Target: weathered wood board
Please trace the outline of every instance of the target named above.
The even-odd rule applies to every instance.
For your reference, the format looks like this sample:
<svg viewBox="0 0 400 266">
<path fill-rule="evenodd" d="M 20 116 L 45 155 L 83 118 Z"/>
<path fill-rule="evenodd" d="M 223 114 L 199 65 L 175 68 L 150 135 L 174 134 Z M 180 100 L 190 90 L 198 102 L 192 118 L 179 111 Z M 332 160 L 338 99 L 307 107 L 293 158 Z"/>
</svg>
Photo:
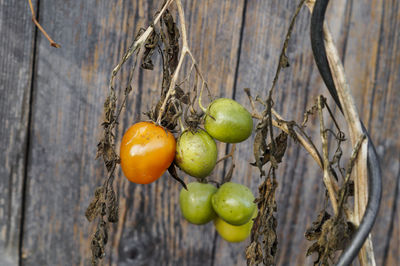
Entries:
<svg viewBox="0 0 400 266">
<path fill-rule="evenodd" d="M 147 26 L 159 5 L 158 1 L 60 1 L 38 1 L 39 20 L 47 31 L 63 47 L 59 49 L 51 48 L 42 34 L 35 35 L 27 3 L 0 3 L 0 33 L 7 38 L 0 38 L 0 134 L 1 140 L 0 169 L 0 265 L 90 265 L 90 237 L 96 227 L 85 220 L 84 213 L 96 187 L 101 184 L 105 172 L 101 160 L 95 161 L 96 146 L 101 134 L 103 104 L 111 71 L 134 38 L 139 28 Z M 397 265 L 400 260 L 400 216 L 398 211 L 400 202 L 400 128 L 399 124 L 400 86 L 400 3 L 395 0 L 360 1 L 341 0 L 332 2 L 328 10 L 328 21 L 342 57 L 359 112 L 368 129 L 380 155 L 384 178 L 382 206 L 372 234 L 377 265 Z M 265 96 L 272 83 L 283 39 L 296 6 L 296 1 L 236 1 L 184 1 L 190 46 L 215 96 L 233 97 L 249 108 L 250 106 L 242 88 L 251 88 L 253 95 Z M 199 227 L 189 224 L 181 218 L 178 202 L 180 186 L 166 175 L 153 184 L 144 186 L 130 184 L 119 172 L 115 184 L 120 196 L 120 221 L 112 227 L 104 265 L 245 265 L 244 249 L 248 243 L 230 244 L 218 237 L 211 224 Z M 313 257 L 306 258 L 304 254 L 310 243 L 305 240 L 304 233 L 322 206 L 323 188 L 320 170 L 307 153 L 291 140 L 286 156 L 278 171 L 278 265 L 311 265 Z M 305 110 L 318 94 L 328 95 L 313 61 L 309 38 L 309 11 L 302 8 L 287 52 L 292 67 L 283 70 L 275 92 L 275 107 L 286 119 L 301 121 Z M 143 114 L 156 100 L 161 83 L 160 66 L 153 71 L 139 70 L 134 80 L 132 93 L 117 130 L 117 137 L 134 122 L 146 118 Z M 252 161 L 252 141 L 248 140 L 238 145 L 233 181 L 249 185 L 255 193 L 260 182 L 257 170 L 248 163 Z M 314 118 L 307 129 L 318 144 L 318 124 Z M 211 177 L 221 179 L 227 165 L 220 164 Z M 119 78 L 124 86 L 129 70 L 124 68 Z M 220 155 L 225 152 L 225 145 L 219 145 Z"/>
<path fill-rule="evenodd" d="M 32 24 L 29 8 L 25 3 L 19 2 L 1 1 L 0 6 L 0 130 L 0 246 L 0 265 L 17 265 L 19 261 L 19 252 L 21 231 L 21 220 L 23 216 L 23 186 L 26 173 L 26 159 L 29 152 L 27 139 L 29 135 L 29 119 L 32 77 L 35 40 L 35 29 Z"/>
</svg>

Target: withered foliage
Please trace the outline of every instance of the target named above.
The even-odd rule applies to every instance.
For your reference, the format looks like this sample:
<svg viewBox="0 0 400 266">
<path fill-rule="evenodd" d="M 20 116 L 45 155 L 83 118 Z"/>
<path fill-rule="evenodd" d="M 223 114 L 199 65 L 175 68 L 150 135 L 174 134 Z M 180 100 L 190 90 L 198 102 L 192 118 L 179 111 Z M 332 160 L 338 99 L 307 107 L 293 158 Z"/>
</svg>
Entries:
<svg viewBox="0 0 400 266">
<path fill-rule="evenodd" d="M 161 37 L 163 41 L 165 48 L 165 52 L 167 56 L 167 64 L 170 70 L 171 75 L 174 72 L 178 64 L 179 58 L 179 40 L 180 36 L 179 31 L 170 12 L 167 10 L 163 15 L 161 22 L 161 27 L 165 28 L 161 32 Z"/>
<path fill-rule="evenodd" d="M 156 50 L 159 40 L 159 35 L 154 31 L 153 31 L 148 38 L 144 46 L 145 50 L 143 55 L 142 60 L 141 66 L 143 69 L 152 70 L 154 69 L 153 58 L 152 60 L 153 55 Z"/>
<path fill-rule="evenodd" d="M 162 63 L 162 82 L 159 101 L 145 113 L 150 120 L 155 121 L 175 133 L 176 127 L 183 124 L 182 117 L 186 126 L 192 131 L 196 130 L 204 117 L 204 113 L 195 109 L 195 103 L 205 87 L 210 94 L 207 84 L 200 73 L 193 57 L 192 68 L 183 82 L 175 82 L 174 75 L 180 69 L 180 32 L 170 12 L 167 8 L 161 16 L 159 25 L 151 25 L 153 31 L 145 41 L 143 47 L 143 55 L 139 59 L 140 47 L 132 44 L 112 72 L 108 96 L 104 103 L 103 135 L 97 147 L 97 157 L 103 159 L 107 172 L 103 185 L 97 188 L 85 214 L 89 222 L 97 221 L 96 231 L 91 240 L 92 264 L 96 265 L 105 255 L 105 247 L 108 241 L 108 232 L 109 224 L 118 222 L 118 196 L 113 187 L 114 173 L 120 157 L 115 153 L 115 140 L 114 131 L 119 119 L 120 114 L 132 89 L 131 84 L 138 60 L 142 69 L 154 70 L 154 56 L 160 56 Z M 309 116 L 317 115 L 320 107 L 316 104 L 306 111 L 303 122 L 299 125 L 293 121 L 282 121 L 272 111 L 274 103 L 272 97 L 281 70 L 290 66 L 287 50 L 295 21 L 305 0 L 301 0 L 298 5 L 290 23 L 279 58 L 275 76 L 267 97 L 264 101 L 257 96 L 256 100 L 263 106 L 263 111 L 257 116 L 258 120 L 253 147 L 254 162 L 251 164 L 260 170 L 261 184 L 258 189 L 259 193 L 255 201 L 258 208 L 258 214 L 254 221 L 251 236 L 251 243 L 246 249 L 247 265 L 275 265 L 278 241 L 276 230 L 278 222 L 275 216 L 277 209 L 275 194 L 279 183 L 275 173 L 284 157 L 287 148 L 288 136 L 298 143 L 298 131 L 315 151 L 320 163 L 323 159 L 312 141 L 305 131 Z M 335 153 L 329 161 L 329 165 L 324 165 L 337 182 L 341 181 L 342 185 L 337 193 L 338 213 L 330 214 L 327 203 L 305 235 L 308 240 L 314 242 L 307 251 L 307 255 L 317 253 L 318 257 L 315 263 L 325 265 L 334 261 L 337 251 L 344 249 L 355 228 L 346 218 L 347 198 L 352 195 L 352 183 L 350 175 L 360 145 L 355 147 L 347 169 L 341 168 L 342 146 L 346 139 L 325 99 L 321 96 L 323 100 L 322 108 L 328 112 L 337 130 L 324 129 L 323 133 L 330 133 L 337 142 Z M 117 93 L 113 86 L 113 80 L 122 66 L 133 54 L 134 61 L 121 102 L 117 101 Z M 235 165 L 234 158 L 235 144 L 231 152 L 222 159 L 232 158 L 232 164 L 222 182 L 228 182 L 231 178 Z M 168 170 L 171 176 L 185 188 L 185 184 L 177 173 L 174 162 Z M 275 136 L 276 130 L 273 126 L 273 120 L 283 124 L 287 127 Z M 136 41 L 144 34 L 145 30 L 140 30 L 135 39 Z M 250 89 L 245 89 L 251 101 Z M 199 82 L 201 85 L 199 96 L 197 95 Z M 189 89 L 185 90 L 186 85 Z"/>
<path fill-rule="evenodd" d="M 288 135 L 283 131 L 267 145 L 266 141 L 269 135 L 268 131 L 273 129 L 269 127 L 268 119 L 258 123 L 254 144 L 254 153 L 255 161 L 252 165 L 258 167 L 260 171 L 260 177 L 265 179 L 259 187 L 259 194 L 255 201 L 258 208 L 258 214 L 254 221 L 251 236 L 251 243 L 246 249 L 246 257 L 248 265 L 257 265 L 261 263 L 265 265 L 274 265 L 278 241 L 276 232 L 277 224 L 277 220 L 275 216 L 277 209 L 275 194 L 278 184 L 276 179 L 275 172 L 285 153 L 287 146 L 287 139 Z M 269 162 L 270 164 L 268 173 L 266 176 L 263 166 Z"/>
<path fill-rule="evenodd" d="M 86 218 L 90 221 L 92 221 L 96 218 L 98 218 L 98 222 L 96 231 L 91 241 L 92 259 L 92 264 L 97 265 L 99 259 L 102 259 L 105 255 L 105 247 L 108 241 L 108 223 L 114 223 L 118 222 L 118 204 L 115 192 L 112 186 L 107 186 L 107 191 L 103 185 L 95 190 L 95 195 L 85 213 Z"/>
<path fill-rule="evenodd" d="M 267 140 L 271 136 L 270 131 L 274 129 L 269 126 L 269 119 L 268 112 L 264 111 L 264 115 L 258 124 L 254 144 L 254 150 L 255 162 L 252 164 L 260 169 L 260 176 L 265 178 L 259 189 L 259 195 L 256 201 L 259 211 L 253 225 L 251 242 L 246 251 L 247 265 L 254 265 L 262 264 L 267 265 L 275 265 L 275 258 L 277 247 L 277 238 L 276 231 L 277 221 L 274 214 L 277 209 L 275 197 L 275 192 L 278 185 L 275 172 L 285 153 L 287 146 L 287 140 L 288 136 L 298 143 L 297 131 L 309 141 L 312 147 L 317 148 L 305 131 L 308 118 L 304 120 L 301 126 L 294 121 L 288 122 L 279 119 L 279 123 L 286 125 L 288 133 L 282 132 L 267 144 Z M 338 203 L 338 213 L 331 214 L 328 208 L 328 197 L 323 209 L 305 234 L 306 239 L 314 242 L 309 248 L 306 255 L 317 254 L 316 265 L 329 265 L 334 263 L 338 251 L 343 250 L 349 242 L 355 229 L 354 225 L 350 222 L 346 214 L 348 198 L 353 195 L 353 183 L 350 177 L 358 152 L 365 136 L 361 136 L 351 155 L 346 170 L 340 165 L 343 152 L 341 147 L 346 140 L 345 135 L 338 125 L 333 114 L 330 110 L 325 98 L 319 95 L 318 99 L 323 99 L 321 108 L 327 112 L 333 122 L 335 129 L 330 129 L 323 126 L 323 132 L 329 132 L 336 142 L 335 152 L 328 161 L 328 165 L 324 165 L 340 186 L 336 195 Z M 305 117 L 316 114 L 316 105 L 311 108 L 312 112 L 306 110 Z M 266 175 L 263 167 L 270 162 L 268 173 Z M 250 101 L 252 101 L 251 92 L 247 91 Z M 268 108 L 268 103 L 259 101 Z M 340 172 L 339 176 L 336 171 Z"/>
<path fill-rule="evenodd" d="M 305 236 L 307 240 L 315 242 L 308 248 L 306 255 L 317 254 L 317 258 L 314 262 L 314 265 L 331 265 L 335 263 L 335 259 L 338 251 L 342 250 L 347 246 L 353 235 L 356 229 L 355 225 L 350 222 L 345 212 L 348 207 L 347 204 L 348 197 L 353 196 L 353 182 L 350 178 L 353 167 L 363 140 L 366 138 L 362 135 L 354 148 L 348 163 L 346 171 L 340 166 L 340 161 L 343 153 L 341 146 L 345 140 L 345 135 L 338 125 L 333 114 L 330 110 L 324 98 L 320 95 L 320 99 L 323 99 L 323 108 L 328 110 L 328 113 L 335 125 L 337 132 L 331 129 L 324 128 L 324 132 L 330 132 L 336 141 L 337 145 L 336 150 L 333 156 L 329 161 L 329 165 L 325 165 L 334 178 L 339 182 L 335 169 L 341 173 L 342 179 L 342 184 L 336 196 L 338 200 L 338 209 L 337 213 L 329 214 L 326 204 L 310 227 L 306 231 Z"/>
<path fill-rule="evenodd" d="M 290 65 L 286 52 L 296 17 L 305 1 L 300 1 L 290 24 L 280 56 L 275 76 L 267 99 L 263 102 L 258 96 L 255 100 L 265 108 L 261 114 L 256 112 L 255 104 L 249 89 L 245 90 L 251 102 L 256 117 L 260 119 L 257 126 L 253 149 L 255 161 L 252 165 L 258 167 L 261 177 L 265 179 L 259 188 L 259 195 L 256 200 L 259 211 L 253 226 L 250 245 L 246 249 L 247 265 L 275 265 L 275 257 L 278 243 L 276 231 L 277 221 L 274 214 L 277 209 L 275 194 L 278 183 L 275 172 L 285 153 L 288 135 L 298 144 L 298 133 L 308 143 L 308 147 L 314 151 L 316 159 L 335 181 L 338 190 L 335 195 L 335 199 L 337 207 L 336 213 L 330 214 L 328 208 L 328 197 L 324 208 L 313 223 L 307 230 L 305 235 L 308 240 L 314 242 L 309 248 L 306 255 L 317 253 L 318 257 L 314 264 L 327 265 L 334 263 L 338 251 L 343 250 L 348 243 L 355 229 L 354 225 L 350 222 L 346 212 L 348 208 L 347 203 L 348 197 L 353 196 L 353 184 L 350 178 L 351 173 L 362 139 L 355 148 L 346 170 L 341 166 L 341 159 L 343 154 L 342 146 L 346 139 L 324 97 L 318 97 L 318 102 L 305 112 L 303 122 L 299 125 L 293 121 L 289 122 L 273 116 L 272 111 L 273 103 L 272 94 L 277 82 L 280 70 Z M 309 117 L 316 114 L 320 115 L 321 127 L 321 135 L 324 139 L 323 143 L 322 156 L 310 137 L 305 131 Z M 330 134 L 336 142 L 336 148 L 333 156 L 329 159 L 327 143 L 328 143 L 327 134 Z M 334 129 L 327 129 L 322 123 L 322 109 L 325 109 L 334 125 Z M 274 138 L 273 119 L 279 123 L 285 125 L 286 133 L 282 132 Z M 263 169 L 269 163 L 268 175 Z"/>
<path fill-rule="evenodd" d="M 277 168 L 279 163 L 281 163 L 287 147 L 287 140 L 288 134 L 282 131 L 275 139 L 275 144 L 276 146 L 274 150 L 272 147 L 272 143 L 266 144 L 266 140 L 267 130 L 264 128 L 259 131 L 256 134 L 253 147 L 254 149 L 253 151 L 256 162 L 250 164 L 258 167 L 263 177 L 265 175 L 265 171 L 261 168 L 270 161 L 273 168 Z"/>
<path fill-rule="evenodd" d="M 259 195 L 256 200 L 258 208 L 258 214 L 254 222 L 251 235 L 251 243 L 246 249 L 246 257 L 248 265 L 256 265 L 262 263 L 265 265 L 275 265 L 275 257 L 277 250 L 278 241 L 276 232 L 277 222 L 275 215 L 277 208 L 275 197 L 276 189 L 278 185 L 275 172 L 285 153 L 287 146 L 287 140 L 288 134 L 282 131 L 275 139 L 272 123 L 272 112 L 273 102 L 272 95 L 277 83 L 281 70 L 290 66 L 289 59 L 286 54 L 289 42 L 296 19 L 305 1 L 301 0 L 298 5 L 291 20 L 280 55 L 275 76 L 266 101 L 258 100 L 265 108 L 261 115 L 262 118 L 257 125 L 256 134 L 253 146 L 253 150 L 255 161 L 252 165 L 257 166 L 260 172 L 260 177 L 265 179 L 259 188 Z M 268 175 L 262 168 L 269 162 L 270 164 Z M 245 90 L 251 100 L 250 89 Z"/>
<path fill-rule="evenodd" d="M 355 229 L 354 225 L 351 223 L 346 221 L 345 217 L 337 218 L 338 217 L 325 218 L 329 216 L 325 211 L 322 212 L 326 215 L 322 216 L 320 214 L 315 222 L 313 222 L 313 226 L 306 231 L 306 238 L 310 241 L 315 241 L 308 249 L 306 255 L 308 256 L 315 252 L 315 253 L 319 254 L 315 262 L 314 260 L 314 265 L 329 265 L 333 264 L 336 252 L 345 248 L 349 242 Z"/>
<path fill-rule="evenodd" d="M 256 265 L 262 263 L 265 265 L 274 265 L 275 257 L 277 250 L 277 244 L 278 244 L 276 231 L 277 225 L 277 220 L 274 214 L 277 210 L 275 196 L 275 192 L 277 188 L 278 184 L 275 178 L 269 177 L 259 186 L 259 195 L 256 200 L 256 203 L 259 209 L 257 217 L 255 219 L 251 234 L 251 243 L 246 249 L 246 257 L 248 265 Z"/>
<path fill-rule="evenodd" d="M 86 218 L 91 222 L 97 220 L 97 227 L 91 241 L 92 259 L 92 264 L 96 266 L 105 255 L 105 249 L 108 239 L 108 231 L 109 223 L 114 223 L 118 222 L 118 196 L 114 190 L 113 186 L 114 174 L 117 164 L 119 164 L 119 157 L 116 153 L 115 148 L 115 140 L 114 131 L 115 127 L 118 123 L 119 116 L 126 103 L 129 94 L 132 90 L 131 84 L 139 55 L 140 47 L 135 47 L 133 42 L 132 44 L 124 55 L 121 61 L 113 71 L 109 89 L 109 94 L 104 103 L 104 120 L 102 124 L 103 130 L 103 136 L 99 142 L 97 148 L 97 158 L 102 158 L 107 171 L 107 175 L 102 186 L 95 189 L 94 196 L 85 213 Z M 151 120 L 155 121 L 158 115 L 159 110 L 170 85 L 172 74 L 176 68 L 178 62 L 179 52 L 179 31 L 170 12 L 166 9 L 161 18 L 159 27 L 153 26 L 154 30 L 146 40 L 144 44 L 144 49 L 140 64 L 143 69 L 154 70 L 153 58 L 155 53 L 160 54 L 163 64 L 163 81 L 160 96 L 160 100 L 151 110 L 146 113 Z M 176 128 L 178 118 L 182 113 L 182 104 L 188 104 L 187 97 L 180 88 L 176 88 L 176 93 L 169 99 L 165 113 L 162 118 L 162 125 L 172 131 Z M 128 59 L 128 58 L 134 54 L 134 62 L 131 68 L 127 86 L 126 86 L 121 103 L 117 103 L 117 93 L 113 86 L 113 80 L 121 67 Z M 173 178 L 179 182 L 186 188 L 185 184 L 178 176 L 174 165 L 170 165 L 169 172 Z M 144 32 L 143 28 L 136 36 L 135 41 L 139 39 Z"/>
<path fill-rule="evenodd" d="M 107 244 L 108 238 L 107 223 L 103 220 L 101 220 L 98 224 L 96 232 L 92 239 L 91 243 L 92 257 L 92 264 L 96 264 L 98 263 L 98 259 L 102 259 L 105 255 L 105 245 Z"/>
<path fill-rule="evenodd" d="M 187 187 L 185 183 L 178 175 L 176 169 L 175 163 L 172 163 L 168 169 L 168 171 L 175 180 L 179 182 L 182 186 L 183 188 L 187 190 Z"/>
<path fill-rule="evenodd" d="M 173 17 L 167 9 L 162 16 L 160 23 L 160 27 L 155 29 L 149 39 L 147 40 L 145 45 L 146 49 L 144 56 L 142 59 L 142 66 L 152 66 L 146 69 L 153 69 L 154 65 L 151 57 L 155 51 L 158 51 L 162 60 L 162 74 L 163 78 L 160 98 L 156 105 L 149 111 L 145 113 L 151 121 L 156 121 L 161 107 L 164 101 L 171 83 L 171 77 L 177 66 L 179 54 L 179 40 L 180 34 Z M 163 115 L 161 125 L 170 130 L 173 131 L 177 125 L 177 121 L 182 113 L 182 103 L 185 103 L 185 94 L 181 88 L 177 87 L 176 92 L 168 101 L 166 111 Z"/>
<path fill-rule="evenodd" d="M 326 205 L 325 207 L 318 215 L 318 216 L 315 221 L 313 221 L 312 225 L 306 230 L 305 235 L 306 239 L 310 241 L 312 241 L 317 240 L 320 236 L 322 232 L 322 227 L 326 221 L 330 219 L 332 217 L 331 216 L 326 210 Z"/>
</svg>

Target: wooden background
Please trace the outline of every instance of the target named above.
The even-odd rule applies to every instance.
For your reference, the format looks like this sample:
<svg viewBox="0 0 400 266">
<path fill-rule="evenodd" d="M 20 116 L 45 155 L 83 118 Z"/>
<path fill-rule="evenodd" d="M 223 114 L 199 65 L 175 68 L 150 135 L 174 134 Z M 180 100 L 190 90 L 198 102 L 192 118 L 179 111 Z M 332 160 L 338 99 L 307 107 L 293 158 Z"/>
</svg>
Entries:
<svg viewBox="0 0 400 266">
<path fill-rule="evenodd" d="M 96 146 L 101 134 L 102 108 L 111 71 L 141 26 L 147 26 L 161 1 L 130 0 L 122 1 L 89 0 L 85 1 L 43 0 L 33 1 L 41 23 L 53 38 L 63 46 L 59 49 L 51 48 L 46 39 L 33 26 L 27 1 L 0 0 L 0 261 L 0 265 L 89 265 L 89 239 L 95 228 L 83 217 L 95 187 L 101 184 L 104 172 L 101 161 L 95 161 Z M 380 213 L 373 231 L 377 265 L 398 265 L 400 261 L 400 216 L 398 210 L 400 202 L 400 128 L 399 124 L 400 82 L 400 0 L 336 0 L 331 3 L 328 12 L 329 23 L 340 52 L 358 109 L 374 141 L 380 157 L 383 173 L 383 195 Z M 184 1 L 188 25 L 189 43 L 215 95 L 235 98 L 249 108 L 243 89 L 248 86 L 256 94 L 265 95 L 272 82 L 283 37 L 298 1 L 290 0 L 275 1 L 237 0 L 221 1 Z M 150 185 L 134 185 L 119 175 L 115 183 L 120 195 L 120 222 L 112 228 L 104 265 L 244 265 L 244 249 L 247 243 L 229 244 L 217 236 L 211 224 L 200 227 L 188 224 L 181 217 L 178 205 L 179 185 L 167 176 Z M 291 141 L 290 147 L 278 173 L 278 265 L 310 265 L 313 258 L 305 258 L 305 251 L 310 244 L 303 235 L 323 203 L 322 173 L 308 154 Z M 317 95 L 326 91 L 313 62 L 309 38 L 309 11 L 303 7 L 287 52 L 292 66 L 282 73 L 275 95 L 276 107 L 286 119 L 301 121 L 303 113 Z M 141 71 L 135 78 L 134 89 L 118 129 L 117 138 L 132 122 L 142 119 L 142 114 L 156 99 L 161 82 L 160 76 L 148 71 Z M 249 165 L 251 158 L 251 139 L 238 146 L 238 161 L 233 180 L 248 185 L 255 193 L 260 182 L 257 170 Z M 318 143 L 318 125 L 314 118 L 309 130 Z M 224 166 L 220 166 L 213 173 L 214 178 L 221 179 Z M 126 69 L 121 77 L 126 78 Z"/>
</svg>

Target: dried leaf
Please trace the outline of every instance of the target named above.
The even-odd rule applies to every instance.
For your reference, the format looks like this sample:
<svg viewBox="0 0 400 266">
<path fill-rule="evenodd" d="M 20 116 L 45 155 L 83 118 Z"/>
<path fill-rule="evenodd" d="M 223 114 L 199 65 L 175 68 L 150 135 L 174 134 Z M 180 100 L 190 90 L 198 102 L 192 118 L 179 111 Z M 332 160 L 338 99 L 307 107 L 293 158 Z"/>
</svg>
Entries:
<svg viewBox="0 0 400 266">
<path fill-rule="evenodd" d="M 114 223 L 118 222 L 118 212 L 119 208 L 118 203 L 116 196 L 116 194 L 112 186 L 110 186 L 107 192 L 107 218 L 109 222 Z"/>
<path fill-rule="evenodd" d="M 328 213 L 324 210 L 322 210 L 319 214 L 317 218 L 312 224 L 312 226 L 307 229 L 305 235 L 306 239 L 310 241 L 315 240 L 321 235 L 322 229 L 323 224 L 331 217 L 329 213 Z"/>
<path fill-rule="evenodd" d="M 319 246 L 317 242 L 315 242 L 307 249 L 306 256 L 312 255 L 312 253 L 320 251 L 319 250 Z M 319 261 L 319 258 L 316 260 Z M 315 265 L 315 262 L 314 263 Z"/>
<path fill-rule="evenodd" d="M 245 254 L 246 252 L 247 265 L 257 265 L 263 262 L 263 255 L 262 251 L 261 244 L 257 242 L 252 242 L 246 249 Z"/>
<path fill-rule="evenodd" d="M 248 265 L 255 265 L 262 262 L 260 260 L 261 258 L 264 265 L 275 265 L 275 257 L 277 250 L 277 244 L 278 244 L 276 231 L 277 225 L 277 220 L 274 215 L 276 208 L 275 193 L 277 186 L 277 182 L 272 178 L 269 175 L 259 187 L 259 196 L 256 201 L 259 211 L 253 225 L 251 236 L 252 241 L 246 250 L 246 256 Z M 262 243 L 258 243 L 261 237 Z"/>
<path fill-rule="evenodd" d="M 265 159 L 267 156 L 267 146 L 265 140 L 267 136 L 268 131 L 267 127 L 265 127 L 260 130 L 257 131 L 255 137 L 253 145 L 253 154 L 254 152 L 255 163 L 250 164 L 258 167 L 261 174 L 261 176 L 265 176 L 265 172 L 262 168 L 264 164 L 263 161 L 263 157 L 261 156 L 262 152 Z"/>
<path fill-rule="evenodd" d="M 189 97 L 188 93 L 186 93 L 177 85 L 176 84 L 175 91 L 175 96 L 180 102 L 185 104 L 189 104 Z"/>
<path fill-rule="evenodd" d="M 277 225 L 277 220 L 274 214 L 276 210 L 275 192 L 277 187 L 277 182 L 271 178 L 267 178 L 263 185 L 259 188 L 260 196 L 263 195 L 264 201 L 263 208 L 265 209 L 264 214 L 261 219 L 261 224 L 263 235 L 263 243 L 265 252 L 263 261 L 265 265 L 275 265 L 275 257 L 277 250 L 277 244 L 278 244 L 276 231 Z"/>
<path fill-rule="evenodd" d="M 183 180 L 179 178 L 179 176 L 177 174 L 176 169 L 174 163 L 172 163 L 168 169 L 168 171 L 173 178 L 180 183 L 183 187 L 183 188 L 187 190 L 187 187 Z"/>
<path fill-rule="evenodd" d="M 89 205 L 86 210 L 85 215 L 87 219 L 89 222 L 93 221 L 100 212 L 99 205 L 100 200 L 102 197 L 103 192 L 104 194 L 104 189 L 103 187 L 99 187 L 97 188 L 96 188 L 94 197 Z"/>
<path fill-rule="evenodd" d="M 162 17 L 163 23 L 164 23 L 166 27 L 166 31 L 165 37 L 168 41 L 163 43 L 166 47 L 166 51 L 168 56 L 168 64 L 172 74 L 174 72 L 178 64 L 179 58 L 179 39 L 180 37 L 179 30 L 174 21 L 173 17 L 169 11 L 170 10 L 166 10 Z"/>
<path fill-rule="evenodd" d="M 287 147 L 287 136 L 288 136 L 285 132 L 281 131 L 281 133 L 275 138 L 276 150 L 273 155 L 276 160 L 277 163 L 281 163 Z"/>
<path fill-rule="evenodd" d="M 270 162 L 274 168 L 277 168 L 279 163 L 281 163 L 287 147 L 287 134 L 282 131 L 275 139 L 275 152 L 276 153 L 272 154 L 272 147 L 271 143 L 265 146 L 265 140 L 266 136 L 264 136 L 263 132 L 259 131 L 256 136 L 254 143 L 254 155 L 256 159 L 255 163 L 250 164 L 259 168 L 262 175 L 266 175 L 262 168 L 266 163 Z M 261 151 L 262 155 L 260 156 Z M 266 130 L 265 133 L 266 135 Z"/>
<path fill-rule="evenodd" d="M 103 220 L 99 224 L 95 234 L 91 242 L 92 257 L 96 260 L 98 259 L 102 259 L 105 255 L 105 246 L 108 240 L 107 230 L 106 228 L 106 224 Z"/>
<path fill-rule="evenodd" d="M 142 60 L 142 62 L 141 66 L 143 69 L 152 70 L 154 69 L 154 65 L 152 59 L 152 57 L 157 46 L 159 39 L 159 38 L 158 34 L 154 30 L 151 34 L 146 41 L 145 46 L 144 44 L 145 49 Z"/>
<path fill-rule="evenodd" d="M 316 228 L 314 230 L 316 235 L 309 234 L 310 239 L 317 240 L 309 248 L 307 251 L 307 256 L 313 253 L 318 252 L 318 259 L 313 263 L 320 265 L 329 265 L 329 261 L 332 261 L 335 256 L 336 251 L 343 250 L 346 246 L 350 240 L 355 229 L 355 228 L 352 224 L 348 222 L 342 217 L 334 217 L 326 219 L 328 215 L 320 213 L 319 217 L 315 223 Z"/>
<path fill-rule="evenodd" d="M 107 244 L 108 240 L 107 225 L 108 224 L 104 221 L 101 221 L 99 225 L 99 232 L 102 237 L 103 243 L 104 245 Z"/>
</svg>

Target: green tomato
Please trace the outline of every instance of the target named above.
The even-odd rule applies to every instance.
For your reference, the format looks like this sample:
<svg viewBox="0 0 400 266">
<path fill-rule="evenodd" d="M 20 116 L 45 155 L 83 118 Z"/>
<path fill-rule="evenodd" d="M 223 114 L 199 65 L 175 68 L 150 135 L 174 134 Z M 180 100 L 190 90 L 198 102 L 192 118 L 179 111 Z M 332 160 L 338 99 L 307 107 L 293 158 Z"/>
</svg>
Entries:
<svg viewBox="0 0 400 266">
<path fill-rule="evenodd" d="M 207 176 L 211 173 L 215 166 L 217 159 L 217 149 L 215 141 L 211 137 L 207 132 L 199 128 L 196 132 L 184 131 L 178 139 L 176 147 L 176 155 L 175 160 L 180 169 L 192 176 L 198 178 L 203 178 Z"/>
<path fill-rule="evenodd" d="M 213 196 L 212 199 L 212 205 L 214 209 L 218 216 L 228 223 L 232 225 L 242 225 L 248 222 L 251 218 L 256 208 L 256 204 L 254 202 L 255 199 L 253 194 L 249 188 L 243 185 L 231 182 L 228 182 L 223 184 Z"/>
<path fill-rule="evenodd" d="M 210 184 L 200 183 L 196 182 L 192 182 L 187 185 L 187 189 L 181 189 L 180 196 L 180 206 L 182 214 L 186 220 L 191 223 L 199 225 L 207 223 L 216 217 L 216 215 L 212 207 L 211 200 L 212 196 L 217 190 L 217 188 Z"/>
<path fill-rule="evenodd" d="M 229 242 L 240 242 L 244 240 L 250 235 L 251 231 L 254 221 L 253 219 L 257 216 L 257 208 L 252 217 L 248 222 L 243 225 L 238 226 L 232 225 L 226 222 L 220 218 L 218 217 L 214 220 L 214 224 L 217 231 L 222 238 Z"/>
<path fill-rule="evenodd" d="M 241 105 L 237 102 L 231 99 L 224 98 L 220 98 L 213 101 L 207 108 L 204 125 L 207 132 L 214 138 L 222 142 L 229 143 L 236 143 L 244 141 L 252 134 L 253 122 L 251 114 Z"/>
</svg>

